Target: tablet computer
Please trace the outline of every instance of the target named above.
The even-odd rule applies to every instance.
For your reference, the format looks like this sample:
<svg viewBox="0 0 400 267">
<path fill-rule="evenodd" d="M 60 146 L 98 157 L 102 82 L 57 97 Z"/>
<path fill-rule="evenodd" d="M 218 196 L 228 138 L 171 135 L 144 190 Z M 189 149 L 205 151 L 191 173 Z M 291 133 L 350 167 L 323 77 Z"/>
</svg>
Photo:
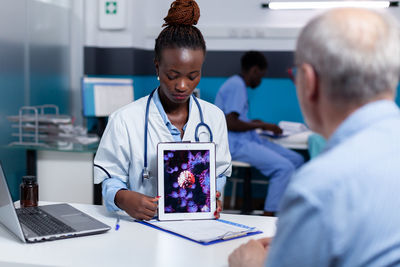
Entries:
<svg viewBox="0 0 400 267">
<path fill-rule="evenodd" d="M 158 216 L 159 220 L 205 219 L 213 219 L 216 208 L 216 190 L 215 143 L 159 143 L 157 147 L 158 179 L 158 194 L 160 198 L 158 202 Z"/>
</svg>

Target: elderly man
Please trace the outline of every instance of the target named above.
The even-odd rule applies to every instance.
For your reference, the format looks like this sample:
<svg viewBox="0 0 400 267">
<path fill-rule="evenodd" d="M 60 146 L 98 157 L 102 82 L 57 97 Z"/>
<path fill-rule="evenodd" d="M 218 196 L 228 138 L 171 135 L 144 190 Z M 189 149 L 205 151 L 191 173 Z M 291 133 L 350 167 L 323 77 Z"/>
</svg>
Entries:
<svg viewBox="0 0 400 267">
<path fill-rule="evenodd" d="M 399 196 L 400 182 L 400 110 L 393 101 L 400 74 L 400 39 L 398 27 L 392 17 L 363 9 L 337 9 L 328 12 L 312 20 L 301 33 L 297 44 L 296 59 L 297 72 L 296 83 L 298 97 L 304 117 L 311 129 L 323 135 L 328 141 L 326 149 L 320 156 L 301 168 L 291 181 L 283 198 L 276 235 L 269 247 L 269 239 L 253 240 L 235 250 L 229 257 L 230 266 L 262 266 L 266 256 L 266 266 L 400 266 L 400 200 Z"/>
</svg>

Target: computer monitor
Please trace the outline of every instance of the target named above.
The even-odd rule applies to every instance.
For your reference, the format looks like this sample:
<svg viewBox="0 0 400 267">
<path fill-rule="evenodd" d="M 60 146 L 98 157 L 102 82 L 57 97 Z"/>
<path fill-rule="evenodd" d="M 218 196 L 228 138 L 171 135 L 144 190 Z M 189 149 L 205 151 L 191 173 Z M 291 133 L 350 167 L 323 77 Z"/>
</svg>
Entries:
<svg viewBox="0 0 400 267">
<path fill-rule="evenodd" d="M 128 104 L 134 100 L 134 94 L 133 79 L 127 78 L 111 78 L 89 77 L 83 77 L 82 82 L 82 87 L 83 115 L 89 117 L 106 117 L 116 110 L 125 105 Z"/>
</svg>

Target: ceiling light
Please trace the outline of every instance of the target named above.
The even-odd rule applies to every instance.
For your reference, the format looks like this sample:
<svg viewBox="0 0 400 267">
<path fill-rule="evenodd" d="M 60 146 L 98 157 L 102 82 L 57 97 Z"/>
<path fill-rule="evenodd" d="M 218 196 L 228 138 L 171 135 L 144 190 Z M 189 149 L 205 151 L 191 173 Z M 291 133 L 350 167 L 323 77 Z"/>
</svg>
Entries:
<svg viewBox="0 0 400 267">
<path fill-rule="evenodd" d="M 383 1 L 270 1 L 269 3 L 262 6 L 271 9 L 324 9 L 342 7 L 350 7 L 371 8 L 387 8 L 390 6 L 397 6 L 399 2 Z"/>
</svg>

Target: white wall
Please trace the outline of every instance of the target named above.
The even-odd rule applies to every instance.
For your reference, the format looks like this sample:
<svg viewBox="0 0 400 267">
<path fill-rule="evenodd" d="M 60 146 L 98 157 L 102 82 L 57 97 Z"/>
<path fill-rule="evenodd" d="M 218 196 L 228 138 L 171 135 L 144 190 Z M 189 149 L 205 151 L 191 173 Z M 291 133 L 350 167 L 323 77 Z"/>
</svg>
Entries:
<svg viewBox="0 0 400 267">
<path fill-rule="evenodd" d="M 309 17 L 315 14 L 315 11 L 273 11 L 261 8 L 261 4 L 267 2 L 258 0 L 220 0 L 216 1 L 208 0 L 197 0 L 201 11 L 201 15 L 198 26 L 206 38 L 208 49 L 213 50 L 244 50 L 248 49 L 271 50 L 277 51 L 281 50 L 285 51 L 294 49 L 294 41 L 297 36 L 299 29 L 305 24 Z M 147 48 L 151 43 L 151 39 L 155 38 L 160 30 L 163 20 L 168 11 L 169 5 L 168 1 L 161 0 L 148 1 L 150 6 L 147 24 Z"/>
<path fill-rule="evenodd" d="M 322 11 L 315 10 L 285 10 L 287 11 L 262 9 L 261 4 L 268 1 L 256 0 L 197 0 L 201 11 L 201 15 L 198 26 L 203 33 L 206 39 L 208 50 L 240 50 L 255 49 L 267 51 L 290 51 L 294 49 L 296 38 L 302 26 L 311 18 Z M 127 0 L 127 28 L 120 31 L 104 31 L 99 30 L 97 19 L 97 0 L 87 0 L 86 5 L 86 38 L 85 45 L 103 47 L 133 47 L 149 49 L 154 49 L 154 40 L 162 29 L 163 19 L 167 13 L 172 0 L 148 0 L 144 1 L 134 0 Z M 390 8 L 389 12 L 393 13 L 400 18 L 399 8 Z"/>
<path fill-rule="evenodd" d="M 98 0 L 85 0 L 85 46 L 104 47 L 133 47 L 144 48 L 145 40 L 145 18 L 148 14 L 147 9 L 147 4 L 153 0 L 140 1 L 136 0 L 125 0 L 126 8 L 126 28 L 122 30 L 99 30 L 98 13 Z"/>
</svg>

